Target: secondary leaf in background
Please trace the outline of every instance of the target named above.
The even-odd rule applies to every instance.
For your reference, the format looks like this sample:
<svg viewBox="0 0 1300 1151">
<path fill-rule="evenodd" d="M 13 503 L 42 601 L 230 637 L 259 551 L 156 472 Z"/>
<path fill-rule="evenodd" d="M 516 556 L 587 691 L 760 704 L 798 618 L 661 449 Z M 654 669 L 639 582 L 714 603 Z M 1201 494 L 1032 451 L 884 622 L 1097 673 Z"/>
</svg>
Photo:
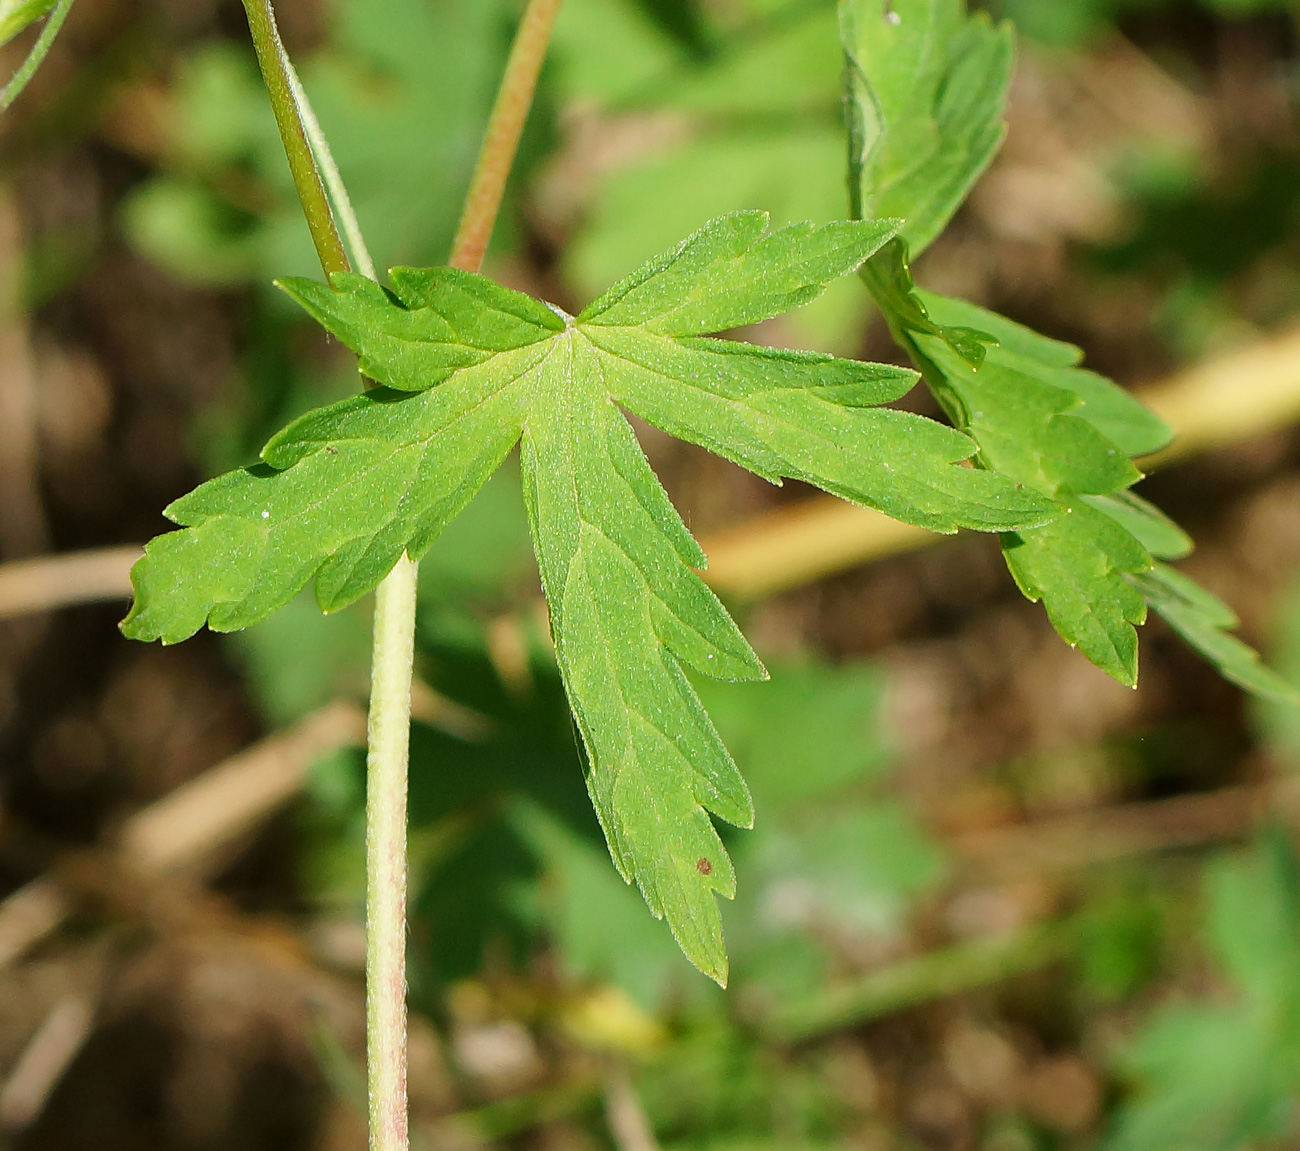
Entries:
<svg viewBox="0 0 1300 1151">
<path fill-rule="evenodd" d="M 1113 383 L 1078 366 L 1083 353 L 973 304 L 916 290 L 904 305 L 896 294 L 878 296 L 890 310 L 891 326 L 959 427 L 980 442 L 980 462 L 1066 504 L 1071 513 L 1041 527 L 1006 534 L 1003 545 L 1007 564 L 1026 597 L 1042 601 L 1056 630 L 1095 664 L 1123 683 L 1136 684 L 1138 671 L 1137 626 L 1145 621 L 1148 606 L 1156 609 L 1182 637 L 1233 682 L 1260 696 L 1294 700 L 1294 691 L 1261 664 L 1255 651 L 1226 633 L 1238 624 L 1231 611 L 1193 582 L 1155 561 L 1182 558 L 1191 550 L 1191 540 L 1176 524 L 1128 489 L 1142 476 L 1130 459 L 1159 450 L 1170 438 L 1168 426 Z M 984 346 L 978 369 L 962 355 L 975 331 L 998 341 Z M 879 265 L 865 279 L 879 283 Z M 906 280 L 896 271 L 890 282 Z"/>
<path fill-rule="evenodd" d="M 799 225 L 768 234 L 762 212 L 722 217 L 626 279 L 574 318 L 476 275 L 444 268 L 392 271 L 395 298 L 361 276 L 336 276 L 334 288 L 299 280 L 285 286 L 322 324 L 357 352 L 364 373 L 385 386 L 308 415 L 271 440 L 259 466 L 213 479 L 167 509 L 187 530 L 157 538 L 134 572 L 138 601 L 122 627 L 129 637 L 177 642 L 207 621 L 215 630 L 235 630 L 267 616 L 314 578 L 321 608 L 341 608 L 375 586 L 404 550 L 418 558 L 519 442 L 530 522 L 560 666 L 590 761 L 588 784 L 615 860 L 701 968 L 721 981 L 727 968 L 714 892 L 732 894 L 735 875 L 706 812 L 746 826 L 752 815 L 747 789 L 682 672 L 682 664 L 724 680 L 761 677 L 764 670 L 722 607 L 694 570 L 707 562 L 659 486 L 616 404 L 772 479 L 796 477 L 933 530 L 1006 530 L 1051 519 L 1054 503 L 995 473 L 952 466 L 972 453 L 970 439 L 915 415 L 872 407 L 907 392 L 914 378 L 900 369 L 702 338 L 700 334 L 755 322 L 813 298 L 830 279 L 853 270 L 893 233 L 887 222 Z"/>
<path fill-rule="evenodd" d="M 791 932 L 823 926 L 843 937 L 886 938 L 898 932 L 915 897 L 938 882 L 946 868 L 939 852 L 902 807 L 878 791 L 892 758 L 879 721 L 884 679 L 876 669 L 859 665 L 832 669 L 812 664 L 776 668 L 770 685 L 701 683 L 701 695 L 746 776 L 764 818 L 761 832 L 748 837 L 737 859 L 738 871 L 750 894 L 746 904 L 728 910 L 728 933 L 745 942 L 746 973 Z"/>
<path fill-rule="evenodd" d="M 545 870 L 536 901 L 556 947 L 563 972 L 579 984 L 611 983 L 629 994 L 643 1008 L 653 1011 L 663 1007 L 671 991 L 680 990 L 681 976 L 690 971 L 664 925 L 647 916 L 639 899 L 610 869 L 608 857 L 599 844 L 575 835 L 538 805 L 524 803 L 511 809 L 511 822 L 543 862 Z"/>
<path fill-rule="evenodd" d="M 850 121 L 850 184 L 856 216 L 902 216 L 906 221 L 901 234 L 915 256 L 942 230 L 993 157 L 1006 131 L 1002 120 L 1013 55 L 1013 37 L 1009 24 L 994 27 L 985 13 L 966 14 L 964 0 L 844 0 L 840 5 L 841 36 L 848 63 L 847 107 Z"/>
<path fill-rule="evenodd" d="M 1208 944 L 1232 985 L 1233 1003 L 1190 1004 L 1166 1009 L 1144 1027 L 1123 1061 L 1138 1090 L 1121 1108 L 1105 1151 L 1228 1151 L 1296 1136 L 1294 1101 L 1300 1083 L 1300 899 L 1294 851 L 1281 832 L 1270 835 L 1247 857 L 1221 861 L 1208 872 Z"/>
<path fill-rule="evenodd" d="M 1187 555 L 1191 540 L 1167 517 L 1127 490 L 1142 476 L 1131 459 L 1163 448 L 1172 433 L 1163 423 L 1110 381 L 1080 367 L 1080 349 L 1049 339 L 981 307 L 915 289 L 908 266 L 908 245 L 918 251 L 952 215 L 991 158 L 1000 139 L 1011 52 L 1010 30 L 993 28 L 982 13 L 966 16 L 964 0 L 841 0 L 841 31 L 849 61 L 854 121 L 849 152 L 859 212 L 887 211 L 907 218 L 901 235 L 866 263 L 860 274 L 892 329 L 954 422 L 980 444 L 979 462 L 1063 503 L 1070 511 L 1049 524 L 1006 534 L 1003 554 L 1023 594 L 1043 605 L 1060 636 L 1121 683 L 1136 685 L 1138 672 L 1137 626 L 1144 622 L 1150 604 L 1229 679 L 1258 694 L 1290 698 L 1290 688 L 1260 665 L 1254 652 L 1225 633 L 1236 621 L 1209 595 L 1154 562 Z"/>
<path fill-rule="evenodd" d="M 756 831 L 737 846 L 737 872 L 747 898 L 726 909 L 727 930 L 743 985 L 766 1000 L 810 991 L 823 983 L 837 953 L 827 938 L 870 945 L 896 937 L 917 897 L 940 881 L 946 869 L 942 854 L 904 807 L 880 791 L 893 756 L 879 722 L 884 679 L 876 669 L 858 664 L 833 668 L 807 664 L 775 667 L 770 685 L 700 683 L 700 693 L 751 787 L 762 818 Z"/>
<path fill-rule="evenodd" d="M 602 853 L 601 833 L 584 787 L 565 694 L 552 660 L 539 654 L 529 662 L 527 691 L 505 686 L 482 648 L 450 644 L 421 635 L 417 657 L 420 674 L 447 702 L 456 721 L 437 728 L 418 722 L 412 726 L 410 789 L 412 982 L 415 998 L 432 1003 L 440 987 L 480 970 L 489 951 L 502 961 L 523 962 L 538 939 L 535 888 L 544 868 L 550 866 L 549 843 L 539 843 L 515 816 L 522 807 L 543 812 L 552 832 L 577 852 Z M 306 830 L 308 847 L 307 879 L 315 902 L 360 912 L 364 905 L 364 757 L 355 754 L 345 763 L 328 765 L 314 776 Z M 604 864 L 608 882 L 636 908 L 648 929 L 657 929 L 678 965 L 685 966 L 667 931 L 646 916 L 640 902 Z"/>
<path fill-rule="evenodd" d="M 1097 391 L 1098 379 L 1064 362 L 1063 346 L 1022 329 L 1012 335 L 1006 322 L 970 305 L 929 296 L 922 301 L 936 324 L 997 327 L 1008 341 L 988 348 L 982 366 L 975 371 L 936 336 L 919 333 L 911 338 L 917 358 L 959 422 L 981 443 L 980 461 L 1068 504 L 1070 514 L 1043 528 L 1021 532 L 1003 542 L 1007 562 L 1022 591 L 1033 601 L 1042 600 L 1051 620 L 1064 639 L 1121 682 L 1137 682 L 1137 638 L 1134 628 L 1147 617 L 1144 598 L 1125 578 L 1151 569 L 1152 556 L 1133 534 L 1116 519 L 1079 497 L 1122 493 L 1141 476 L 1126 453 L 1098 429 L 1075 379 L 1087 378 L 1085 387 Z M 1102 425 L 1114 424 L 1131 444 L 1158 446 L 1166 438 L 1158 427 L 1144 429 L 1141 408 L 1116 389 L 1116 397 L 1098 396 Z M 1139 411 L 1131 429 L 1124 420 L 1126 402 Z"/>
</svg>

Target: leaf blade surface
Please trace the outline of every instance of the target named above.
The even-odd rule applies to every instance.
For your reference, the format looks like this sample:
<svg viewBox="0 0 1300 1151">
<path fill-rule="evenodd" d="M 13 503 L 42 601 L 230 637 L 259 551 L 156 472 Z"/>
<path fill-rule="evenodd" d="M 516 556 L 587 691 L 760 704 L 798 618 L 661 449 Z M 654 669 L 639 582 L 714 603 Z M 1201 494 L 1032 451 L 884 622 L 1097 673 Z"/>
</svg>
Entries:
<svg viewBox="0 0 1300 1151">
<path fill-rule="evenodd" d="M 748 790 L 686 676 L 685 667 L 719 679 L 759 679 L 767 673 L 699 571 L 707 560 L 652 473 L 622 408 L 734 460 L 775 483 L 792 476 L 938 531 L 1026 529 L 1052 521 L 1059 509 L 1050 496 L 998 473 L 960 466 L 977 448 L 968 435 L 914 415 L 878 407 L 908 391 L 917 375 L 903 369 L 702 337 L 705 332 L 759 320 L 813 297 L 833 278 L 851 272 L 894 234 L 893 222 L 798 225 L 769 232 L 761 212 L 719 218 L 624 281 L 575 318 L 474 274 L 444 269 L 393 269 L 391 292 L 359 276 L 336 276 L 331 286 L 293 279 L 281 285 L 324 327 L 357 353 L 364 372 L 383 386 L 303 416 L 270 440 L 258 465 L 211 480 L 167 509 L 183 530 L 152 541 L 134 574 L 138 598 L 122 629 L 131 637 L 178 642 L 202 625 L 233 631 L 267 616 L 314 579 L 319 606 L 333 611 L 372 589 L 405 551 L 417 559 L 517 444 L 532 534 L 562 677 L 586 753 L 588 788 L 618 869 L 668 922 L 687 957 L 720 983 L 728 971 L 716 896 L 734 894 L 734 871 L 710 816 L 748 827 L 754 817 Z"/>
</svg>

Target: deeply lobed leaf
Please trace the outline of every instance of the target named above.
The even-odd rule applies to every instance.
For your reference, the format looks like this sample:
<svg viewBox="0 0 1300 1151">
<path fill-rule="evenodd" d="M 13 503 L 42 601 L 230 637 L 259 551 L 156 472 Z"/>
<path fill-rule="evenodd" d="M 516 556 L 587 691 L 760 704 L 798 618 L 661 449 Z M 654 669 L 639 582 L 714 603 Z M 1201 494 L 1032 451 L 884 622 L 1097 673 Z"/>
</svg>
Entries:
<svg viewBox="0 0 1300 1151">
<path fill-rule="evenodd" d="M 875 407 L 908 391 L 916 375 L 903 369 L 703 338 L 703 333 L 760 320 L 815 296 L 830 278 L 850 272 L 890 238 L 894 225 L 874 222 L 800 225 L 768 234 L 761 212 L 719 218 L 606 293 L 576 319 L 478 276 L 446 269 L 394 269 L 391 293 L 357 276 L 336 276 L 332 287 L 297 279 L 282 286 L 359 357 L 363 372 L 384 386 L 304 416 L 268 442 L 260 465 L 216 478 L 167 508 L 167 515 L 186 529 L 154 540 L 133 573 L 137 600 L 122 629 L 134 638 L 177 642 L 204 624 L 230 631 L 263 619 L 313 579 L 321 608 L 338 609 L 373 588 L 403 553 L 419 556 L 518 443 L 531 526 L 561 671 L 588 757 L 587 783 L 616 862 L 700 968 L 723 982 L 727 965 L 714 893 L 733 894 L 734 872 L 708 814 L 745 826 L 753 820 L 748 791 L 683 672 L 684 665 L 722 679 L 762 678 L 763 667 L 696 569 L 707 563 L 650 469 L 619 406 L 777 482 L 792 476 L 933 530 L 1011 530 L 1050 522 L 1057 507 L 1047 495 L 991 471 L 956 466 L 976 450 L 968 436 L 917 416 Z"/>
<path fill-rule="evenodd" d="M 857 212 L 905 216 L 902 233 L 868 261 L 860 273 L 894 333 L 956 425 L 979 442 L 978 463 L 1059 501 L 1069 512 L 1047 524 L 1004 534 L 1004 557 L 1023 594 L 1044 606 L 1058 634 L 1117 680 L 1134 686 L 1138 672 L 1137 627 L 1152 606 L 1226 677 L 1261 695 L 1294 697 L 1248 647 L 1226 633 L 1235 623 L 1217 610 L 1211 596 L 1155 560 L 1181 558 L 1192 544 L 1176 524 L 1128 490 L 1142 475 L 1132 461 L 1166 445 L 1171 429 L 1113 383 L 1080 367 L 1082 352 L 971 304 L 917 290 L 908 267 L 909 249 L 920 251 L 951 215 L 994 154 L 1003 132 L 1002 116 L 1011 59 L 1010 30 L 992 27 L 982 13 L 968 15 L 963 0 L 840 0 L 841 35 L 848 60 L 851 182 Z"/>
</svg>

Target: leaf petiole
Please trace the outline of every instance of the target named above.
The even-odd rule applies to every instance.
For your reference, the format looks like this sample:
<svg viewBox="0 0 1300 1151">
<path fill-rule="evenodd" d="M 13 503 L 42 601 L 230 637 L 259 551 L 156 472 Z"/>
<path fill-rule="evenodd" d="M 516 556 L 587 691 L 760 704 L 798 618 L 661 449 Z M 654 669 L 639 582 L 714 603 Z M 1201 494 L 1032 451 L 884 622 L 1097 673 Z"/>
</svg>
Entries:
<svg viewBox="0 0 1300 1151">
<path fill-rule="evenodd" d="M 450 266 L 472 272 L 479 270 L 491 236 L 533 97 L 554 24 L 563 0 L 530 0 L 515 36 L 466 198 L 449 261 Z"/>
<path fill-rule="evenodd" d="M 325 183 L 310 142 L 308 128 L 295 93 L 296 76 L 280 36 L 270 0 L 243 0 L 253 42 L 294 183 L 321 266 L 327 277 L 336 272 L 352 270 L 343 238 L 335 221 Z"/>
</svg>

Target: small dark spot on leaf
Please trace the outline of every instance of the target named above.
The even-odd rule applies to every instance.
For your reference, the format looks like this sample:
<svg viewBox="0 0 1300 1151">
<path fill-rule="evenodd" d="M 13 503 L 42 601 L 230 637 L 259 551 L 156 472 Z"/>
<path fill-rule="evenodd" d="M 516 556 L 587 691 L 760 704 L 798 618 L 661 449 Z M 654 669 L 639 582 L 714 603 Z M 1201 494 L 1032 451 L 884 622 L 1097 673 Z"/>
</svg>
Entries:
<svg viewBox="0 0 1300 1151">
<path fill-rule="evenodd" d="M 701 857 L 696 864 L 697 871 L 702 875 L 710 875 L 713 869 L 713 864 L 707 857 Z"/>
<path fill-rule="evenodd" d="M 325 448 L 327 454 L 338 456 L 338 449 L 327 445 Z"/>
</svg>

